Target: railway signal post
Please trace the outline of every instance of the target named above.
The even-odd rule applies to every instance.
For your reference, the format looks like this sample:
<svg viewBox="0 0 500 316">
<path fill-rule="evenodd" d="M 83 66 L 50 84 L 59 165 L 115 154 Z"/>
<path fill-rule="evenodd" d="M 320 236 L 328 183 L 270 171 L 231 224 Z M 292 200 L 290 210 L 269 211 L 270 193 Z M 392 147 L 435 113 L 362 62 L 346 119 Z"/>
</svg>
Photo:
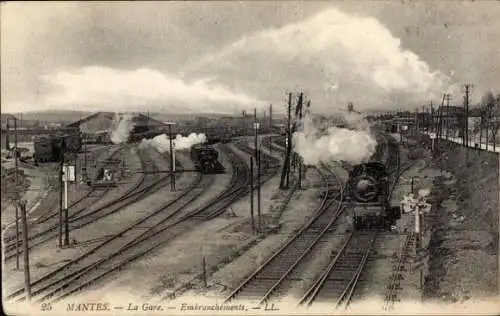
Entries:
<svg viewBox="0 0 500 316">
<path fill-rule="evenodd" d="M 431 140 L 431 151 L 434 156 L 435 153 L 435 140 L 437 135 L 435 134 L 437 133 L 431 132 L 429 136 L 430 136 Z"/>
<path fill-rule="evenodd" d="M 64 164 L 63 173 L 62 179 L 64 183 L 64 221 L 65 231 L 64 244 L 65 246 L 69 246 L 69 232 L 68 211 L 68 182 L 74 182 L 76 181 L 75 172 L 75 167 L 74 165 L 70 165 Z"/>
<path fill-rule="evenodd" d="M 255 155 L 257 170 L 257 208 L 258 224 L 257 229 L 259 233 L 261 230 L 261 205 L 260 192 L 261 194 L 260 187 L 260 179 L 261 167 L 260 150 L 258 146 L 258 132 L 260 127 L 260 123 L 258 121 L 257 123 L 256 108 L 255 111 L 255 120 L 254 124 L 255 136 Z"/>
<path fill-rule="evenodd" d="M 291 142 L 291 106 L 292 93 L 289 93 L 288 97 L 287 114 L 287 127 L 286 132 L 287 130 L 286 137 L 286 149 L 285 147 L 286 152 L 280 182 L 280 189 L 288 189 L 289 181 L 290 159 L 290 153 L 291 149 L 289 145 Z"/>
<path fill-rule="evenodd" d="M 64 204 L 63 198 L 64 200 L 63 183 L 64 163 L 64 159 L 65 145 L 63 140 L 61 146 L 60 158 L 60 162 L 59 179 L 58 184 L 59 182 L 59 237 L 59 248 L 63 248 L 63 213 L 64 207 L 63 202 Z"/>
<path fill-rule="evenodd" d="M 168 126 L 170 154 L 170 173 L 171 191 L 175 191 L 175 184 L 174 165 L 173 146 L 172 133 L 171 128 L 174 123 L 169 123 Z"/>
</svg>

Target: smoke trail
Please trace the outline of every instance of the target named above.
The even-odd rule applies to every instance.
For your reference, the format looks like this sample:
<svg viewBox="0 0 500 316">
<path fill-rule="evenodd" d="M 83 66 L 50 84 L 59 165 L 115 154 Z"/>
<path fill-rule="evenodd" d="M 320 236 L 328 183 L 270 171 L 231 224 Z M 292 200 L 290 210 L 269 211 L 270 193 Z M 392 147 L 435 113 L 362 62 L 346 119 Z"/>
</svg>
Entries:
<svg viewBox="0 0 500 316">
<path fill-rule="evenodd" d="M 176 150 L 180 150 L 187 149 L 196 144 L 200 143 L 204 143 L 206 140 L 206 135 L 202 133 L 198 134 L 194 133 L 190 133 L 187 137 L 183 137 L 182 135 L 178 134 L 174 140 L 173 138 L 173 144 Z M 168 136 L 166 134 L 162 134 L 150 139 L 142 139 L 140 146 L 140 148 L 144 148 L 146 146 L 150 146 L 162 153 L 170 151 L 170 144 Z"/>
<path fill-rule="evenodd" d="M 135 115 L 129 114 L 124 114 L 122 118 L 120 119 L 118 114 L 116 114 L 115 117 L 115 123 L 118 122 L 116 128 L 111 133 L 111 138 L 110 136 L 111 141 L 115 144 L 119 144 L 127 141 L 130 133 L 132 130 L 134 126 L 134 122 L 132 120 L 134 116 Z"/>
<path fill-rule="evenodd" d="M 341 112 L 341 116 L 347 127 L 357 129 L 355 130 L 369 131 L 371 126 L 371 124 L 366 120 L 364 116 L 358 113 L 352 112 Z"/>
<path fill-rule="evenodd" d="M 343 161 L 354 164 L 366 162 L 375 152 L 377 142 L 365 125 L 361 126 L 366 129 L 357 130 L 353 130 L 345 128 L 331 127 L 327 128 L 325 135 L 319 135 L 318 130 L 314 125 L 310 117 L 306 116 L 302 121 L 298 132 L 295 132 L 293 136 L 293 143 L 294 151 L 300 155 L 306 165 L 317 165 L 322 162 Z M 360 124 L 360 120 L 355 121 Z"/>
</svg>

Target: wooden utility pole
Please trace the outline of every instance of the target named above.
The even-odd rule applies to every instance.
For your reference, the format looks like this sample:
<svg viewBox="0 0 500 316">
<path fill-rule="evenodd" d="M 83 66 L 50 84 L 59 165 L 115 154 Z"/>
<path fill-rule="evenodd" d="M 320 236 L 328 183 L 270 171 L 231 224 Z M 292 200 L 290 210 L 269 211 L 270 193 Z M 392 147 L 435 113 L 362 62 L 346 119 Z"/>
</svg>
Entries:
<svg viewBox="0 0 500 316">
<path fill-rule="evenodd" d="M 272 130 L 273 123 L 272 114 L 273 114 L 272 109 L 272 104 L 270 104 L 269 109 L 269 131 L 271 134 Z"/>
<path fill-rule="evenodd" d="M 84 154 L 84 169 L 83 167 L 84 172 L 82 172 L 82 177 L 84 182 L 87 183 L 88 161 L 87 163 L 87 140 L 86 133 L 82 133 L 82 137 L 81 138 L 83 142 Z M 123 173 L 123 170 L 122 171 Z"/>
<path fill-rule="evenodd" d="M 490 121 L 491 119 L 491 110 L 487 104 L 486 106 L 486 151 L 488 151 L 489 141 Z"/>
<path fill-rule="evenodd" d="M 451 95 L 450 94 L 446 94 L 446 114 L 445 125 L 446 129 L 445 134 L 445 138 L 447 139 L 449 138 L 450 118 L 449 109 L 450 105 Z"/>
<path fill-rule="evenodd" d="M 207 280 L 207 273 L 206 264 L 206 260 L 205 256 L 203 256 L 202 261 L 202 276 L 203 280 L 204 288 L 206 288 L 208 287 Z"/>
<path fill-rule="evenodd" d="M 243 135 L 245 138 L 247 134 L 246 117 L 246 111 L 244 110 L 242 110 L 242 114 L 243 128 Z"/>
<path fill-rule="evenodd" d="M 301 158 L 297 153 L 296 155 L 298 163 L 298 169 L 299 173 L 298 182 L 298 186 L 301 190 L 302 186 L 301 187 L 302 182 L 302 162 Z M 299 110 L 299 120 L 301 124 L 302 129 L 303 128 L 303 124 L 302 120 L 303 116 L 303 93 L 301 93 L 299 99 L 300 104 L 298 104 Z"/>
<path fill-rule="evenodd" d="M 464 141 L 465 147 L 469 147 L 468 127 L 469 107 L 469 99 L 471 90 L 473 86 L 472 84 L 465 84 L 464 87 L 465 91 L 464 104 L 464 116 L 465 120 L 464 125 L 465 125 L 464 136 Z"/>
<path fill-rule="evenodd" d="M 17 153 L 18 151 L 18 142 L 17 125 L 17 121 L 15 117 L 14 119 L 14 134 L 15 150 L 14 154 L 15 160 L 15 183 L 16 187 L 15 190 L 18 190 L 19 183 L 18 170 L 18 157 Z M 15 218 L 16 224 L 15 222 L 16 232 L 16 268 L 18 271 L 19 267 L 19 210 L 18 201 L 16 200 L 14 204 L 15 204 Z M 7 121 L 8 123 L 8 119 L 7 117 Z"/>
<path fill-rule="evenodd" d="M 257 119 L 257 110 L 255 107 L 254 112 L 254 156 L 256 160 L 256 163 L 259 163 L 257 162 L 258 156 L 258 136 Z"/>
<path fill-rule="evenodd" d="M 291 118 L 291 103 L 292 95 L 293 94 L 289 93 L 288 104 L 288 108 L 287 129 L 287 133 L 286 137 L 287 141 L 285 158 L 282 171 L 280 183 L 280 189 L 286 189 L 288 188 L 289 178 L 290 156 L 291 134 L 291 128 L 290 124 Z"/>
<path fill-rule="evenodd" d="M 444 105 L 445 97 L 446 99 L 446 94 L 443 94 L 442 102 L 440 107 L 438 109 L 438 123 L 437 136 L 436 138 L 438 142 L 439 140 L 442 135 L 443 126 L 442 125 L 442 114 Z"/>
<path fill-rule="evenodd" d="M 10 146 L 9 131 L 10 133 L 9 128 L 10 128 L 9 123 L 9 117 L 7 117 L 6 126 L 6 150 L 10 150 Z"/>
<path fill-rule="evenodd" d="M 251 219 L 252 231 L 254 234 L 256 230 L 255 226 L 254 213 L 254 205 L 253 201 L 254 191 L 253 176 L 254 178 L 253 167 L 254 169 L 253 162 L 253 157 L 250 156 L 250 211 Z"/>
<path fill-rule="evenodd" d="M 30 280 L 29 259 L 28 234 L 28 230 L 26 210 L 26 201 L 22 201 L 20 204 L 23 230 L 23 247 L 24 267 L 25 285 L 26 301 L 29 303 L 31 299 L 31 284 Z"/>
<path fill-rule="evenodd" d="M 172 124 L 169 124 L 168 127 L 169 139 L 170 159 L 170 171 L 171 187 L 171 191 L 175 191 L 175 176 L 173 170 L 174 161 L 173 152 L 173 146 L 172 133 L 171 128 Z"/>
<path fill-rule="evenodd" d="M 261 153 L 260 148 L 257 152 L 257 203 L 258 223 L 258 233 L 262 232 L 262 226 L 261 221 L 262 223 L 261 208 L 261 156 L 260 158 Z"/>
</svg>

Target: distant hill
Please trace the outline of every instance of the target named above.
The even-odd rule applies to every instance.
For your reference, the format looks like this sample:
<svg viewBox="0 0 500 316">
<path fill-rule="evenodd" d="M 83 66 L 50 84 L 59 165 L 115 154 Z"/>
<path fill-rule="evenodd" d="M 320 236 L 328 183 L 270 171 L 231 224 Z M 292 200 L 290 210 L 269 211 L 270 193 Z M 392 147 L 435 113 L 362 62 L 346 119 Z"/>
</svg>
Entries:
<svg viewBox="0 0 500 316">
<path fill-rule="evenodd" d="M 93 114 L 98 111 L 66 111 L 48 110 L 46 111 L 42 111 L 17 113 L 2 114 L 2 122 L 6 120 L 5 116 L 14 116 L 23 121 L 23 125 L 31 125 L 30 123 L 37 121 L 42 124 L 59 123 L 70 124 Z M 224 117 L 241 117 L 237 114 L 226 114 L 204 113 L 180 114 L 175 114 L 155 112 L 149 112 L 149 117 L 162 121 L 184 121 L 193 119 L 197 117 L 204 117 L 212 119 L 216 119 Z M 279 114 L 273 114 L 273 118 L 281 118 L 285 115 Z M 147 112 L 143 112 L 143 114 L 147 114 Z M 260 117 L 262 114 L 258 113 Z"/>
<path fill-rule="evenodd" d="M 93 113 L 92 112 L 80 111 L 63 111 L 50 110 L 46 111 L 29 112 L 17 113 L 12 113 L 12 115 L 24 121 L 37 121 L 49 123 L 58 123 L 62 122 L 66 123 L 76 121 Z"/>
</svg>

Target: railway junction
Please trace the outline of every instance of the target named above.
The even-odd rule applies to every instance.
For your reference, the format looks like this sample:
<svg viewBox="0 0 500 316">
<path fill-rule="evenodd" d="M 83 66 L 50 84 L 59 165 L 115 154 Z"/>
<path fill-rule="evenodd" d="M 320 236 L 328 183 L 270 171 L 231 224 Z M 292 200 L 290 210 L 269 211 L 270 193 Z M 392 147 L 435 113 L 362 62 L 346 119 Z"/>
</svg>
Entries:
<svg viewBox="0 0 500 316">
<path fill-rule="evenodd" d="M 372 124 L 370 131 L 376 141 L 376 148 L 370 160 L 378 166 L 363 163 L 361 169 L 346 161 L 327 161 L 312 165 L 303 164 L 298 154 L 287 152 L 291 135 L 279 125 L 279 133 L 270 133 L 274 121 L 255 116 L 243 135 L 215 135 L 202 145 L 175 150 L 175 155 L 152 141 L 140 142 L 149 130 L 148 138 L 169 132 L 165 125 L 156 121 L 148 128 L 148 116 L 142 116 L 145 128 L 132 131 L 138 133 L 132 141 L 112 144 L 96 141 L 110 116 L 97 114 L 74 124 L 97 136 L 84 143 L 83 150 L 73 153 L 68 163 L 88 173 L 88 181 L 73 180 L 69 185 L 63 225 L 60 216 L 60 183 L 53 177 L 44 184 L 46 193 L 28 202 L 26 227 L 29 233 L 25 242 L 13 216 L 5 223 L 2 215 L 4 273 L 2 282 L 6 304 L 29 302 L 42 306 L 65 306 L 64 302 L 111 302 L 119 295 L 133 302 L 155 302 L 158 306 L 177 305 L 187 308 L 205 300 L 226 306 L 241 304 L 255 312 L 283 311 L 287 308 L 350 309 L 361 311 L 368 298 L 381 310 L 397 309 L 399 302 L 428 300 L 455 301 L 466 300 L 482 290 L 491 291 L 493 278 L 478 280 L 471 276 L 463 282 L 470 288 L 467 292 L 458 292 L 463 285 L 446 284 L 453 274 L 441 276 L 441 285 L 433 281 L 445 265 L 438 256 L 442 250 L 436 241 L 457 247 L 460 238 L 451 234 L 444 236 L 443 229 L 458 227 L 470 235 L 463 251 L 469 251 L 469 243 L 475 245 L 474 254 L 466 253 L 468 261 L 474 256 L 482 259 L 484 273 L 497 274 L 491 268 L 495 253 L 485 251 L 493 241 L 485 230 L 468 230 L 466 220 L 482 220 L 463 211 L 457 198 L 458 169 L 448 168 L 454 152 L 463 153 L 464 148 L 441 141 L 436 144 L 416 128 L 393 133 L 379 124 Z M 467 158 L 472 166 L 499 165 L 489 154 L 475 149 Z M 25 168 L 47 176 L 57 171 L 58 161 Z M 27 285 L 23 256 L 28 249 L 30 280 Z M 461 265 L 459 254 L 447 252 L 446 259 Z M 489 207 L 481 213 L 482 219 L 496 216 Z M 267 131 L 259 133 L 259 126 L 266 126 Z M 447 190 L 448 195 L 438 194 L 440 189 Z M 19 165 L 15 168 L 24 169 L 29 163 Z M 34 189 L 28 185 L 26 193 Z"/>
</svg>

